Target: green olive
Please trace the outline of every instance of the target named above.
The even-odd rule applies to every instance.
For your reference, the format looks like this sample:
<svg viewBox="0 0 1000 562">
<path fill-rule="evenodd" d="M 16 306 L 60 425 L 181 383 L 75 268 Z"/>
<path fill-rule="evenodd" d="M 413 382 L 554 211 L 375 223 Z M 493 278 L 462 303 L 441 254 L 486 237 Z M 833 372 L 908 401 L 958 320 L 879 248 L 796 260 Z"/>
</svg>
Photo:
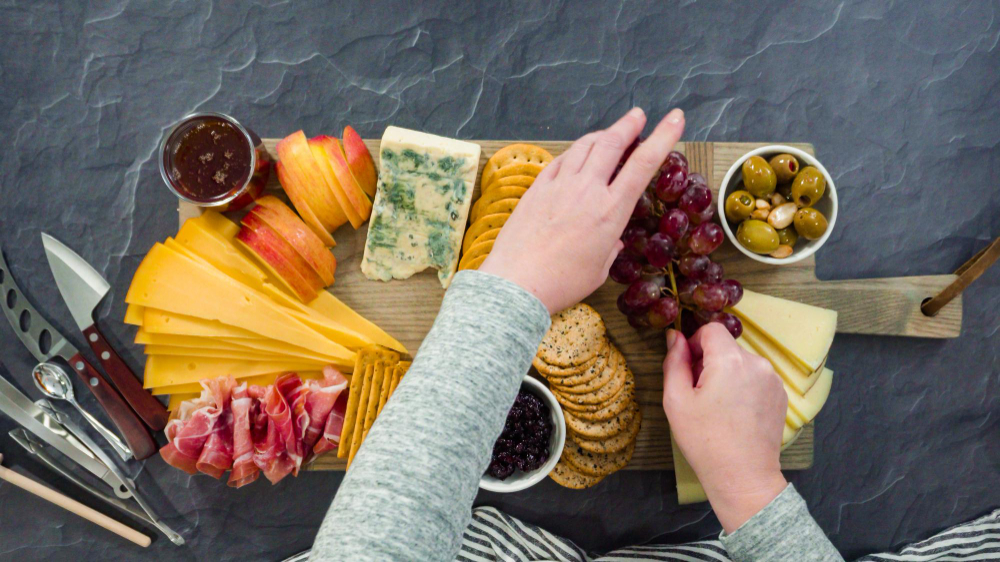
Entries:
<svg viewBox="0 0 1000 562">
<path fill-rule="evenodd" d="M 795 229 L 799 235 L 808 240 L 814 240 L 820 238 L 826 231 L 828 227 L 828 222 L 825 216 L 816 209 L 810 207 L 800 209 L 796 212 L 793 223 Z"/>
<path fill-rule="evenodd" d="M 743 181 L 747 190 L 756 197 L 767 197 L 775 190 L 777 183 L 777 179 L 774 171 L 768 163 L 760 156 L 752 156 L 742 163 L 742 169 Z"/>
<path fill-rule="evenodd" d="M 826 180 L 816 167 L 808 166 L 801 169 L 792 182 L 791 193 L 792 200 L 801 208 L 810 207 L 818 201 L 825 194 Z"/>
<path fill-rule="evenodd" d="M 738 223 L 749 218 L 755 207 L 755 199 L 750 193 L 744 190 L 732 192 L 726 199 L 724 208 L 727 219 L 734 223 Z"/>
<path fill-rule="evenodd" d="M 792 154 L 783 153 L 775 156 L 770 159 L 769 164 L 774 171 L 776 175 L 778 183 L 786 183 L 791 182 L 800 170 L 799 162 Z"/>
<path fill-rule="evenodd" d="M 773 227 L 764 221 L 753 219 L 740 223 L 737 232 L 737 239 L 744 247 L 752 252 L 760 254 L 768 254 L 777 249 L 780 244 L 778 233 Z"/>
<path fill-rule="evenodd" d="M 779 238 L 780 244 L 794 247 L 798 239 L 798 234 L 793 226 L 790 226 L 777 230 Z"/>
</svg>

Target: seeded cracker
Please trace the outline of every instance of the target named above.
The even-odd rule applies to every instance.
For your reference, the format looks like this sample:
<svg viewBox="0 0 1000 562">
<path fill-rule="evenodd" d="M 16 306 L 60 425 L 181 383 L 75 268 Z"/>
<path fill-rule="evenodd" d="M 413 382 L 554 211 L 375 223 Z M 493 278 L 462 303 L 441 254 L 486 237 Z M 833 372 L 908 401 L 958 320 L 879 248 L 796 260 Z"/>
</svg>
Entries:
<svg viewBox="0 0 1000 562">
<path fill-rule="evenodd" d="M 594 440 L 611 438 L 627 429 L 639 408 L 633 401 L 627 408 L 617 415 L 607 420 L 601 421 L 591 421 L 583 420 L 569 412 L 563 412 L 567 428 L 572 433 L 586 439 Z"/>
<path fill-rule="evenodd" d="M 585 363 L 599 352 L 606 335 L 606 328 L 601 317 L 591 306 L 581 303 L 558 313 L 552 317 L 552 325 L 540 345 L 537 355 L 543 362 L 560 367 L 568 367 Z"/>
<path fill-rule="evenodd" d="M 584 474 L 592 476 L 605 476 L 622 469 L 629 463 L 634 452 L 635 443 L 630 443 L 624 450 L 614 453 L 605 454 L 586 452 L 575 443 L 571 441 L 566 443 L 562 459 L 566 461 L 575 469 Z"/>
<path fill-rule="evenodd" d="M 606 360 L 606 354 L 599 353 L 583 364 L 569 367 L 559 367 L 547 364 L 537 356 L 533 359 L 532 364 L 540 374 L 544 376 L 547 380 L 558 381 L 564 378 L 583 374 L 593 367 L 596 362 Z M 603 366 L 598 366 L 598 369 L 603 368 Z M 600 373 L 594 373 L 595 376 Z"/>
<path fill-rule="evenodd" d="M 588 440 L 574 434 L 571 434 L 572 441 L 581 448 L 589 452 L 606 454 L 619 452 L 623 450 L 628 446 L 635 443 L 636 438 L 641 427 L 642 417 L 641 411 L 636 411 L 629 425 L 621 432 L 609 438 L 593 440 Z"/>
<path fill-rule="evenodd" d="M 576 417 L 586 421 L 601 421 L 613 418 L 625 409 L 633 402 L 635 394 L 635 381 L 629 370 L 625 384 L 621 391 L 605 406 L 599 409 L 578 409 L 568 408 L 572 413 Z"/>
<path fill-rule="evenodd" d="M 612 398 L 619 393 L 624 386 L 628 374 L 628 367 L 624 365 L 624 361 L 622 361 L 609 382 L 596 390 L 585 394 L 573 394 L 560 392 L 566 400 L 572 404 L 592 406 L 606 403 Z"/>
<path fill-rule="evenodd" d="M 603 480 L 604 476 L 592 476 L 580 473 L 569 464 L 560 460 L 549 475 L 556 483 L 564 487 L 572 489 L 585 489 L 593 486 Z"/>
<path fill-rule="evenodd" d="M 602 388 L 613 381 L 623 367 L 623 357 L 616 349 L 605 362 L 603 367 L 596 377 L 591 378 L 591 380 L 582 382 L 574 385 L 564 385 L 555 380 L 550 381 L 553 390 L 567 395 L 574 394 L 586 394 L 593 393 Z"/>
</svg>

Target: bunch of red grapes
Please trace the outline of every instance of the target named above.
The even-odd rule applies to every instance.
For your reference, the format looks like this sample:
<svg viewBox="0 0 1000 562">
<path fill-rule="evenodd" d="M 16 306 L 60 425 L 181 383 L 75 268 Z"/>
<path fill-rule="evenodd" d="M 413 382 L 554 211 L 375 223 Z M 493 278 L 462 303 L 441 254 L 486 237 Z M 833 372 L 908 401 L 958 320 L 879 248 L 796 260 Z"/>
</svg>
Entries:
<svg viewBox="0 0 1000 562">
<path fill-rule="evenodd" d="M 637 202 L 629 223 L 622 235 L 624 249 L 617 257 L 610 270 L 610 278 L 628 287 L 617 299 L 617 305 L 633 327 L 663 329 L 672 325 L 689 337 L 699 328 L 709 322 L 720 322 L 737 339 L 744 329 L 739 319 L 723 309 L 739 302 L 743 295 L 741 283 L 731 279 L 723 279 L 723 266 L 707 257 L 723 243 L 724 235 L 722 227 L 713 221 L 715 209 L 706 179 L 699 173 L 689 171 L 687 159 L 680 152 L 671 152 L 660 168 L 660 172 Z"/>
</svg>

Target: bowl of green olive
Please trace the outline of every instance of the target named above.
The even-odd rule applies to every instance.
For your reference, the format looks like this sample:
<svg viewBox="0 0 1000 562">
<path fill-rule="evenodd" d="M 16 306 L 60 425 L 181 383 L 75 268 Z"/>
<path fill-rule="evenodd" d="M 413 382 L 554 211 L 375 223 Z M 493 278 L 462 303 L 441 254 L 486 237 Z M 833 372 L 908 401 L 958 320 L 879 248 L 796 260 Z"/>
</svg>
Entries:
<svg viewBox="0 0 1000 562">
<path fill-rule="evenodd" d="M 742 253 L 759 262 L 776 265 L 795 263 L 812 255 L 825 243 L 833 229 L 837 218 L 838 200 L 835 185 L 829 173 L 815 157 L 799 149 L 784 145 L 768 145 L 749 152 L 734 163 L 724 177 L 718 198 L 718 214 L 727 237 Z"/>
</svg>

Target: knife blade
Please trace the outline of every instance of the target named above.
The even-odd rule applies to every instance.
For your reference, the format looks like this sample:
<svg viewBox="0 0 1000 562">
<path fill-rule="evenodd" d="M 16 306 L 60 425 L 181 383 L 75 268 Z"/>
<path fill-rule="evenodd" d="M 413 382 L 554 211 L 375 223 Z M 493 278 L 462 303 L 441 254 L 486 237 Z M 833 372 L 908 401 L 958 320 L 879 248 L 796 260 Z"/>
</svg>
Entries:
<svg viewBox="0 0 1000 562">
<path fill-rule="evenodd" d="M 6 415 L 29 432 L 107 484 L 121 497 L 119 490 L 124 490 L 122 481 L 102 462 L 73 445 L 64 437 L 57 434 L 43 423 L 35 415 L 42 416 L 42 410 L 15 387 L 3 375 L 4 369 L 0 363 L 0 411 Z"/>
<path fill-rule="evenodd" d="M 0 307 L 15 333 L 30 352 L 40 361 L 49 361 L 56 356 L 65 360 L 96 398 L 105 412 L 115 425 L 128 444 L 136 459 L 141 460 L 154 454 L 157 449 L 156 443 L 143 423 L 114 387 L 84 358 L 82 354 L 31 305 L 15 282 L 5 258 L 2 246 L 0 246 L 0 301 Z"/>
<path fill-rule="evenodd" d="M 110 289 L 110 285 L 89 263 L 61 242 L 46 233 L 41 233 L 42 240 L 47 259 L 58 289 L 74 320 L 85 336 L 86 340 L 99 359 L 112 382 L 132 408 L 154 432 L 164 429 L 169 415 L 162 403 L 145 390 L 137 377 L 108 342 L 99 329 L 94 318 L 94 311 Z"/>
</svg>

